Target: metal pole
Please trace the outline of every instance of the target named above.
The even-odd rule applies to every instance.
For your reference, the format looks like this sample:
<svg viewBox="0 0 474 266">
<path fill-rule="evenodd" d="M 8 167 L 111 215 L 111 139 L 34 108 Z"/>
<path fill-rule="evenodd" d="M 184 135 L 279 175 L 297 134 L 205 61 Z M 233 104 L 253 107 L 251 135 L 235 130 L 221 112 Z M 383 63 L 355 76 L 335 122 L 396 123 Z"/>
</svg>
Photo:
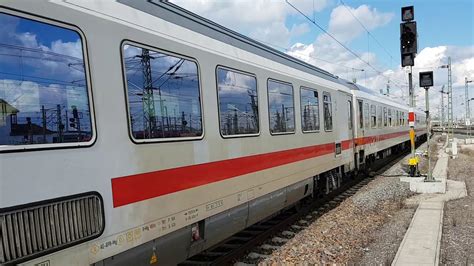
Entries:
<svg viewBox="0 0 474 266">
<path fill-rule="evenodd" d="M 425 87 L 425 91 L 426 111 L 426 115 L 427 133 L 428 137 L 427 142 L 427 151 L 428 167 L 428 171 L 426 181 L 435 181 L 432 175 L 431 169 L 430 150 L 431 127 L 431 122 L 429 108 L 429 95 L 428 91 L 429 87 Z"/>
<path fill-rule="evenodd" d="M 449 125 L 448 134 L 448 139 L 452 139 L 453 137 L 454 118 L 453 117 L 453 101 L 452 96 L 453 98 L 452 88 L 451 63 L 451 59 L 452 58 L 448 57 L 448 121 Z"/>
<path fill-rule="evenodd" d="M 416 121 L 414 112 L 415 106 L 415 102 L 414 91 L 412 81 L 412 68 L 410 65 L 410 70 L 408 75 L 409 81 L 409 95 L 410 111 L 409 109 L 410 115 L 409 113 L 410 122 L 409 120 L 410 129 L 409 136 L 410 134 L 411 152 L 411 158 L 409 159 L 410 175 L 411 177 L 415 176 L 418 168 L 418 160 L 415 155 L 415 121 Z"/>
<path fill-rule="evenodd" d="M 466 127 L 468 124 L 468 120 L 469 116 L 468 111 L 468 81 L 466 76 L 465 79 L 465 123 Z"/>
<path fill-rule="evenodd" d="M 46 111 L 44 106 L 43 104 L 41 108 L 42 114 L 42 125 L 43 139 L 43 143 L 46 143 L 46 134 L 47 126 L 46 115 Z"/>
<path fill-rule="evenodd" d="M 470 113 L 470 109 L 469 104 L 470 100 L 469 98 L 468 83 L 474 82 L 472 80 L 468 80 L 467 76 L 466 78 L 465 76 L 465 88 L 466 106 L 466 125 L 468 128 L 468 138 L 472 137 L 471 136 L 471 128 Z"/>
<path fill-rule="evenodd" d="M 444 112 L 444 84 L 441 89 L 441 128 L 444 133 L 444 123 L 445 119 Z"/>
</svg>

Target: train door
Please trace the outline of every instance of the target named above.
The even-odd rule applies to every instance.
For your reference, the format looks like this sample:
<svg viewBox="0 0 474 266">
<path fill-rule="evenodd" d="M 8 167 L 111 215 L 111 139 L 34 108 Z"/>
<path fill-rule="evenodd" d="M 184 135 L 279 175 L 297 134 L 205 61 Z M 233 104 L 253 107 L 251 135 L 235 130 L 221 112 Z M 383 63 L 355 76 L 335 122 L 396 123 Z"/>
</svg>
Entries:
<svg viewBox="0 0 474 266">
<path fill-rule="evenodd" d="M 357 162 L 356 153 L 354 142 L 355 136 L 355 127 L 353 111 L 353 106 L 352 99 L 350 96 L 348 100 L 347 99 L 348 116 L 347 114 L 348 120 L 348 133 L 350 142 L 350 147 L 354 156 L 353 167 L 355 167 L 357 166 Z"/>
<path fill-rule="evenodd" d="M 363 139 L 365 134 L 365 130 L 364 130 L 367 123 L 366 121 L 368 118 L 368 105 L 366 111 L 364 105 L 364 100 L 357 100 L 357 128 L 354 129 L 356 139 L 361 140 Z M 360 170 L 360 165 L 364 163 L 365 156 L 364 152 L 365 151 L 356 145 L 361 143 L 358 141 L 354 141 L 354 147 L 355 151 L 354 153 L 355 159 L 354 157 L 356 168 Z"/>
</svg>

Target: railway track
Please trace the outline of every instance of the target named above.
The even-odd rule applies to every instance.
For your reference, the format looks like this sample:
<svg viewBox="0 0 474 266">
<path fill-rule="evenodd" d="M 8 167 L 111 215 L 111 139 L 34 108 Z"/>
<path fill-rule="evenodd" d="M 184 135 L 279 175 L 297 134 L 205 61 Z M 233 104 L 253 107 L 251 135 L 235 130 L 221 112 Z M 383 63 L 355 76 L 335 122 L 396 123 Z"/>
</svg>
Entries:
<svg viewBox="0 0 474 266">
<path fill-rule="evenodd" d="M 307 198 L 302 204 L 283 211 L 268 219 L 251 226 L 227 239 L 213 247 L 194 256 L 179 264 L 180 265 L 230 265 L 236 262 L 241 262 L 249 264 L 255 264 L 269 256 L 273 251 L 277 249 L 288 241 L 300 231 L 304 229 L 321 216 L 333 209 L 349 197 L 353 195 L 372 180 L 371 177 L 381 173 L 396 163 L 409 152 L 405 151 L 378 161 L 372 166 L 375 171 L 370 176 L 369 174 L 361 175 L 347 182 L 338 189 L 333 191 L 322 198 L 316 199 Z"/>
</svg>

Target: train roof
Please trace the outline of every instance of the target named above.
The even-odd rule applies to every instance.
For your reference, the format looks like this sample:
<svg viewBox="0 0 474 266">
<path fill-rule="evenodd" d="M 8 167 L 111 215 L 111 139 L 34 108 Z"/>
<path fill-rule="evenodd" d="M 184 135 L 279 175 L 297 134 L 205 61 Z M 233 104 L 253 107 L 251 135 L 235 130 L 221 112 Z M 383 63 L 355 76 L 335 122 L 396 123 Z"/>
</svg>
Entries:
<svg viewBox="0 0 474 266">
<path fill-rule="evenodd" d="M 362 97 L 379 102 L 399 108 L 407 109 L 408 105 L 399 101 L 395 100 L 392 98 L 386 95 L 382 95 L 366 87 L 350 82 L 347 83 L 354 88 L 352 88 L 353 93 L 357 96 Z"/>
<path fill-rule="evenodd" d="M 350 89 L 352 88 L 345 81 L 327 71 L 305 62 L 239 33 L 189 11 L 170 2 L 157 0 L 116 0 L 118 2 L 133 8 L 157 17 L 164 20 L 208 37 L 228 44 L 251 53 L 296 69 L 329 81 L 338 83 Z"/>
<path fill-rule="evenodd" d="M 367 88 L 341 78 L 327 71 L 305 62 L 273 48 L 203 17 L 170 2 L 158 0 L 117 0 L 117 2 L 159 18 L 171 23 L 213 39 L 223 42 L 248 52 L 265 58 L 309 74 L 314 75 L 325 80 L 339 84 L 352 91 L 357 95 L 400 108 L 408 109 L 408 105 L 396 101 L 386 96 L 381 95 Z"/>
</svg>

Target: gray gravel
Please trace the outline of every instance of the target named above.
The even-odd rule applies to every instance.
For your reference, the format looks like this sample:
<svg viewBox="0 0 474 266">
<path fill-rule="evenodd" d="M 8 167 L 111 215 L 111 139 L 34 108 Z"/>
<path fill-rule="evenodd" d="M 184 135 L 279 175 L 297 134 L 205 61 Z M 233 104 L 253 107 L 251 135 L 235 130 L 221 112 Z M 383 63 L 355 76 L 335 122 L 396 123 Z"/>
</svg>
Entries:
<svg viewBox="0 0 474 266">
<path fill-rule="evenodd" d="M 440 265 L 474 265 L 474 173 L 474 150 L 462 149 L 458 158 L 449 160 L 448 169 L 448 179 L 465 181 L 468 194 L 469 195 L 461 199 L 450 201 L 445 203 L 443 222 L 443 234 L 441 242 Z"/>
<path fill-rule="evenodd" d="M 401 202 L 413 193 L 409 189 L 409 184 L 405 182 L 400 182 L 399 177 L 380 177 L 378 181 L 384 184 L 379 184 L 371 183 L 366 187 L 361 190 L 365 193 L 358 193 L 353 196 L 352 200 L 356 205 L 363 210 L 370 210 L 375 208 L 381 201 L 394 200 L 401 200 Z"/>
<path fill-rule="evenodd" d="M 274 252 L 259 264 L 264 265 L 295 264 L 354 264 L 360 261 L 364 264 L 383 264 L 387 258 L 393 258 L 395 254 L 414 213 L 414 209 L 408 208 L 404 205 L 404 200 L 412 194 L 407 184 L 401 183 L 397 177 L 378 176 L 354 195 L 329 212 L 322 216 Z"/>
<path fill-rule="evenodd" d="M 413 206 L 411 207 L 405 207 L 394 214 L 389 221 L 385 224 L 374 234 L 375 240 L 368 247 L 364 248 L 364 254 L 360 260 L 354 263 L 360 265 L 390 265 L 395 257 L 399 246 L 403 239 L 407 229 L 409 226 L 417 207 Z"/>
</svg>

